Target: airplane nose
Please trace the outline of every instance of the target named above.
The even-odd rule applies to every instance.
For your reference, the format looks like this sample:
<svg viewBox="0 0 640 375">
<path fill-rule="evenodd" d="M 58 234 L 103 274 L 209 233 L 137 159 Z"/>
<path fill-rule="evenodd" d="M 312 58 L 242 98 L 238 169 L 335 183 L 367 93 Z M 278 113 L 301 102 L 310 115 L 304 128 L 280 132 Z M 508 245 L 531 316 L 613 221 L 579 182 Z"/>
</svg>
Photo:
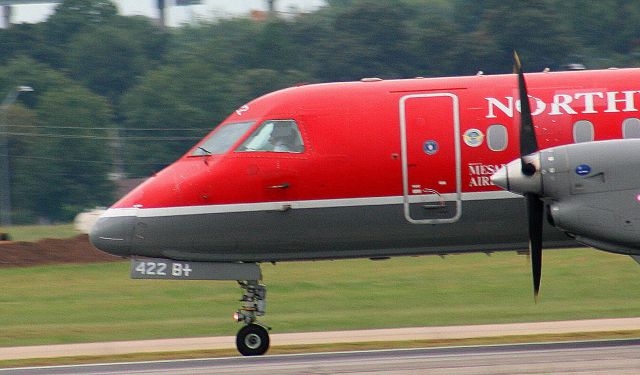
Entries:
<svg viewBox="0 0 640 375">
<path fill-rule="evenodd" d="M 107 214 L 97 220 L 93 226 L 89 234 L 90 242 L 98 249 L 111 254 L 121 256 L 126 256 L 130 255 L 131 242 L 135 223 L 135 216 L 108 217 L 108 210 Z"/>
</svg>

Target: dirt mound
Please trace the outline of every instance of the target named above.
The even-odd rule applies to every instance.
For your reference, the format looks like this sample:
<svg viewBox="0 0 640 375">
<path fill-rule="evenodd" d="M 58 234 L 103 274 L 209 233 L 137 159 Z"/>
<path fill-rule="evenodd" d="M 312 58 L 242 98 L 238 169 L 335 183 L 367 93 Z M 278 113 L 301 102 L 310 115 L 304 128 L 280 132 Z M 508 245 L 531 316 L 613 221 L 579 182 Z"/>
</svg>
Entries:
<svg viewBox="0 0 640 375">
<path fill-rule="evenodd" d="M 110 255 L 100 251 L 93 247 L 90 243 L 87 235 L 81 235 L 68 239 L 44 239 L 37 242 L 0 242 L 0 267 L 12 267 L 31 266 L 49 264 L 72 263 L 92 263 L 123 260 L 122 258 Z"/>
</svg>

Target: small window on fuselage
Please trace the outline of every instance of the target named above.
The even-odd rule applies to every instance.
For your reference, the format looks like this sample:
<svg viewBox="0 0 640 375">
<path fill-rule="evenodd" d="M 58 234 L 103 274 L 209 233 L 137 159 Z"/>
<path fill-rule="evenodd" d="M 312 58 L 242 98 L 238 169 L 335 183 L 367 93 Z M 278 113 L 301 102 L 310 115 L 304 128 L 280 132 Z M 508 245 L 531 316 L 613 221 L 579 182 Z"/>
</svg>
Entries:
<svg viewBox="0 0 640 375">
<path fill-rule="evenodd" d="M 250 120 L 249 122 L 231 123 L 221 125 L 221 127 L 214 132 L 192 152 L 191 156 L 201 156 L 214 154 L 224 154 L 240 139 L 255 122 Z"/>
<path fill-rule="evenodd" d="M 260 125 L 236 150 L 238 152 L 272 152 L 295 153 L 300 153 L 304 152 L 304 146 L 298 126 L 294 120 L 267 120 Z"/>
<path fill-rule="evenodd" d="M 506 127 L 500 124 L 495 124 L 488 127 L 487 132 L 487 143 L 490 150 L 495 151 L 502 151 L 506 149 L 508 145 L 508 135 Z"/>
<path fill-rule="evenodd" d="M 636 138 L 640 138 L 640 119 L 636 118 L 628 118 L 623 121 L 622 126 L 623 127 L 622 131 L 624 139 Z"/>
<path fill-rule="evenodd" d="M 590 142 L 594 140 L 594 128 L 593 123 L 587 120 L 579 120 L 574 123 L 573 127 L 573 131 L 574 143 Z"/>
</svg>

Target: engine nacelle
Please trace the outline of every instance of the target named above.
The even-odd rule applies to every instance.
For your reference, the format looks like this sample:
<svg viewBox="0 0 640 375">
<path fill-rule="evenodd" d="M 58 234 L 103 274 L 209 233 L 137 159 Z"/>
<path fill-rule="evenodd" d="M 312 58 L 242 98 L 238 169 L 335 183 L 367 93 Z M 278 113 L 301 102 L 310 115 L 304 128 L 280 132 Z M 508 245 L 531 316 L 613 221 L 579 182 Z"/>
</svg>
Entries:
<svg viewBox="0 0 640 375">
<path fill-rule="evenodd" d="M 560 229 L 574 236 L 580 242 L 606 250 L 624 253 L 640 253 L 640 139 L 626 139 L 583 143 L 560 146 L 543 150 L 531 156 L 537 164 L 537 171 L 532 177 L 522 174 L 519 159 L 511 162 L 494 176 L 494 183 L 516 193 L 534 193 L 542 197 L 548 205 L 553 224 Z"/>
</svg>

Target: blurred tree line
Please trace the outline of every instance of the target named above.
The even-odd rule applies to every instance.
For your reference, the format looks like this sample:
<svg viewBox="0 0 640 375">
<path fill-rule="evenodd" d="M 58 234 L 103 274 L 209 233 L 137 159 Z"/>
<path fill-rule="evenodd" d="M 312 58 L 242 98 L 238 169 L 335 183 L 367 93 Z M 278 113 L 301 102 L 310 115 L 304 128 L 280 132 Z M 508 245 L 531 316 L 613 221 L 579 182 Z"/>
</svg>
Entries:
<svg viewBox="0 0 640 375">
<path fill-rule="evenodd" d="M 45 23 L 16 25 L 0 31 L 0 88 L 4 94 L 19 84 L 33 86 L 36 92 L 20 95 L 18 103 L 7 110 L 7 132 L 10 148 L 13 209 L 15 222 L 28 222 L 40 219 L 55 221 L 68 220 L 84 208 L 113 203 L 114 195 L 113 173 L 124 172 L 130 177 L 145 177 L 172 162 L 236 108 L 259 95 L 299 83 L 356 80 L 363 77 L 402 78 L 418 76 L 469 75 L 481 70 L 487 73 L 511 72 L 511 49 L 517 48 L 528 71 L 557 68 L 568 63 L 581 63 L 591 68 L 638 66 L 640 62 L 640 0 L 543 0 L 527 3 L 498 0 L 328 0 L 326 6 L 314 12 L 290 17 L 272 16 L 262 21 L 238 18 L 187 25 L 173 29 L 163 29 L 145 17 L 121 17 L 111 0 L 64 0 Z"/>
</svg>

